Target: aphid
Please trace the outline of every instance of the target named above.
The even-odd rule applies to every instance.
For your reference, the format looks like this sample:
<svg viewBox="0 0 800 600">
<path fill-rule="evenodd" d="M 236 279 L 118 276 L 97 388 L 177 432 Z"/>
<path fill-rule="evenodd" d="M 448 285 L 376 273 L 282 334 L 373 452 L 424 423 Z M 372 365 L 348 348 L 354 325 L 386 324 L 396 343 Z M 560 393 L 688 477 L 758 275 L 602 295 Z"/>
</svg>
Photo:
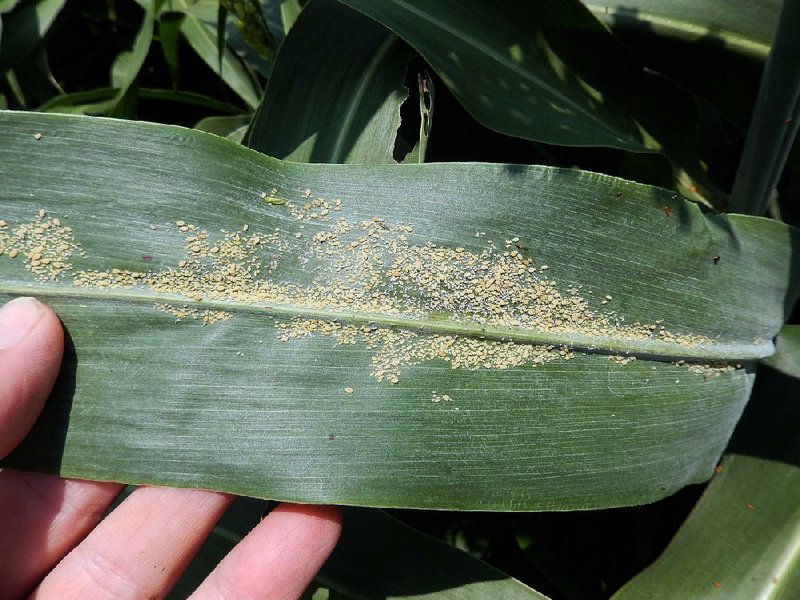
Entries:
<svg viewBox="0 0 800 600">
<path fill-rule="evenodd" d="M 720 260 L 720 256 L 716 255 L 718 256 L 713 256 L 712 259 L 714 265 L 718 264 Z"/>
<path fill-rule="evenodd" d="M 614 193 L 615 197 L 619 198 L 619 197 L 623 196 L 624 192 L 620 191 Z"/>
<path fill-rule="evenodd" d="M 748 510 L 755 510 L 755 506 L 751 503 L 747 503 L 746 506 Z"/>
<path fill-rule="evenodd" d="M 273 205 L 285 205 L 289 200 L 272 196 L 265 195 L 267 194 L 262 194 L 262 199 L 267 203 Z"/>
<path fill-rule="evenodd" d="M 153 259 L 153 257 L 148 255 L 145 255 L 141 257 L 141 260 L 148 263 L 152 261 Z"/>
<path fill-rule="evenodd" d="M 664 211 L 667 217 L 671 217 L 671 211 L 669 207 L 668 206 L 664 206 Z"/>
<path fill-rule="evenodd" d="M 351 387 L 348 387 L 344 388 L 344 390 L 347 394 L 351 394 L 354 393 L 354 389 Z"/>
</svg>

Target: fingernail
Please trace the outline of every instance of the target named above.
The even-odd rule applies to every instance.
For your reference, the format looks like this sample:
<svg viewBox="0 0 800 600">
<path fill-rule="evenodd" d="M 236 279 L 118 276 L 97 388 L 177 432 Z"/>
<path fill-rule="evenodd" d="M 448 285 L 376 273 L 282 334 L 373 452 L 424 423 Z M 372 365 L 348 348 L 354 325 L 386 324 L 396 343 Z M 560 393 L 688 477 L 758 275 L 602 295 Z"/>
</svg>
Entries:
<svg viewBox="0 0 800 600">
<path fill-rule="evenodd" d="M 19 297 L 5 304 L 0 310 L 0 350 L 12 347 L 21 341 L 35 326 L 44 314 L 43 306 L 34 298 L 26 297 Z"/>
</svg>

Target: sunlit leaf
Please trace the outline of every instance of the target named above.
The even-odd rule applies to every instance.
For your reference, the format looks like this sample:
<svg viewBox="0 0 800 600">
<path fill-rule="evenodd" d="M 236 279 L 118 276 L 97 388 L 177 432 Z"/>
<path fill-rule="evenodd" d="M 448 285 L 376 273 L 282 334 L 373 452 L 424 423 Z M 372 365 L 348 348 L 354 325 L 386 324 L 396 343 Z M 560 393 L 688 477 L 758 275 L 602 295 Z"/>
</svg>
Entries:
<svg viewBox="0 0 800 600">
<path fill-rule="evenodd" d="M 0 119 L 0 158 L 8 171 L 0 183 L 4 252 L 0 259 L 0 299 L 34 293 L 55 307 L 71 336 L 62 378 L 37 427 L 6 464 L 78 477 L 205 487 L 276 499 L 361 505 L 519 510 L 592 508 L 650 502 L 709 476 L 744 406 L 752 380 L 748 361 L 766 357 L 797 291 L 787 283 L 797 232 L 782 224 L 755 217 L 709 216 L 666 191 L 590 173 L 541 167 L 477 164 L 360 166 L 283 163 L 209 134 L 175 127 L 59 115 L 3 113 Z"/>
</svg>

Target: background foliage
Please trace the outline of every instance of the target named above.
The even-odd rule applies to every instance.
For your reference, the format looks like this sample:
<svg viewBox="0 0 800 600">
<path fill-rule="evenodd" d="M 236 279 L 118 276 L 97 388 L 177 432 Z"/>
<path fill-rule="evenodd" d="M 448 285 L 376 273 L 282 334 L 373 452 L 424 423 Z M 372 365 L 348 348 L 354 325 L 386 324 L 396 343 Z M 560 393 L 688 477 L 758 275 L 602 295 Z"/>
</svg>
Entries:
<svg viewBox="0 0 800 600">
<path fill-rule="evenodd" d="M 0 107 L 16 110 L 97 115 L 194 127 L 241 142 L 272 157 L 302 162 L 381 164 L 463 161 L 545 165 L 590 171 L 663 187 L 697 202 L 705 210 L 762 213 L 793 226 L 800 224 L 800 153 L 794 140 L 798 123 L 798 2 L 742 2 L 512 2 L 324 0 L 216 1 L 199 0 L 121 1 L 0 1 Z M 798 469 L 797 440 L 800 356 L 796 326 L 789 325 L 778 340 L 778 354 L 759 365 L 752 398 L 711 484 L 688 486 L 668 498 L 644 506 L 582 512 L 509 513 L 347 509 L 345 539 L 309 594 L 315 597 L 404 597 L 427 594 L 460 597 L 537 597 L 523 583 L 553 598 L 606 598 L 619 589 L 618 598 L 703 597 L 724 591 L 738 597 L 795 597 L 798 589 Z M 227 516 L 174 594 L 181 596 L 227 546 L 265 511 L 265 503 L 243 498 Z M 762 88 L 758 89 L 773 40 L 777 47 Z M 727 310 L 720 299 L 708 312 Z M 796 309 L 788 323 L 799 323 Z"/>
</svg>

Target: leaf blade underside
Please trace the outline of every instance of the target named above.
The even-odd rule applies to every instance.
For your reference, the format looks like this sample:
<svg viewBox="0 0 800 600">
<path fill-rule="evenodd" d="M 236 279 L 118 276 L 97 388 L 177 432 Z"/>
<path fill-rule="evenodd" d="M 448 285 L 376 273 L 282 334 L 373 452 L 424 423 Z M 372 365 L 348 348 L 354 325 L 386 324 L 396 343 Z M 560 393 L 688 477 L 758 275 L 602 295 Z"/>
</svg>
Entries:
<svg viewBox="0 0 800 600">
<path fill-rule="evenodd" d="M 67 116 L 2 113 L 0 154 L 10 173 L 0 185 L 0 215 L 9 230 L 56 217 L 72 229 L 86 256 L 72 256 L 72 270 L 60 282 L 37 281 L 29 270 L 31 258 L 0 256 L 0 300 L 33 290 L 58 311 L 73 342 L 57 389 L 36 429 L 6 464 L 82 477 L 212 488 L 277 499 L 364 505 L 509 510 L 591 508 L 648 502 L 708 476 L 746 402 L 752 377 L 744 367 L 695 372 L 678 363 L 694 347 L 685 340 L 698 336 L 720 346 L 703 360 L 738 361 L 742 347 L 759 346 L 748 358 L 766 354 L 795 292 L 786 287 L 794 232 L 781 224 L 753 217 L 708 217 L 668 192 L 599 175 L 546 168 L 477 164 L 388 166 L 304 165 L 277 161 L 210 135 L 174 127 Z M 590 318 L 610 323 L 612 336 L 629 324 L 661 322 L 677 344 L 664 360 L 610 361 L 606 352 L 574 352 L 533 363 L 454 366 L 467 350 L 445 347 L 438 356 L 418 339 L 467 338 L 494 357 L 515 346 L 500 332 L 481 341 L 480 325 L 431 312 L 408 347 L 419 360 L 406 360 L 380 380 L 375 371 L 387 357 L 373 331 L 405 332 L 418 313 L 401 314 L 378 310 L 357 323 L 355 344 L 342 339 L 348 316 L 335 321 L 301 302 L 284 315 L 271 300 L 242 309 L 214 304 L 213 289 L 199 302 L 184 294 L 164 299 L 149 288 L 78 287 L 70 281 L 78 271 L 126 271 L 169 277 L 186 269 L 178 263 L 213 260 L 191 254 L 185 236 L 206 231 L 210 245 L 262 235 L 282 257 L 269 277 L 307 289 L 321 282 L 343 283 L 313 255 L 318 233 L 331 233 L 340 217 L 368 240 L 397 241 L 402 234 L 421 261 L 437 250 L 456 268 L 467 254 L 496 266 L 529 256 L 537 284 L 549 281 L 560 299 L 583 298 Z M 302 207 L 322 197 L 341 200 L 341 210 Z M 205 324 L 196 311 L 230 312 L 230 318 Z M 155 304 L 189 311 L 178 319 Z M 408 298 L 429 301 L 411 282 Z M 326 335 L 317 321 L 342 328 Z M 529 334 L 515 325 L 507 338 Z M 130 302 L 130 294 L 143 294 L 148 301 Z M 175 221 L 198 227 L 183 233 Z M 447 328 L 472 327 L 466 336 Z"/>
</svg>

